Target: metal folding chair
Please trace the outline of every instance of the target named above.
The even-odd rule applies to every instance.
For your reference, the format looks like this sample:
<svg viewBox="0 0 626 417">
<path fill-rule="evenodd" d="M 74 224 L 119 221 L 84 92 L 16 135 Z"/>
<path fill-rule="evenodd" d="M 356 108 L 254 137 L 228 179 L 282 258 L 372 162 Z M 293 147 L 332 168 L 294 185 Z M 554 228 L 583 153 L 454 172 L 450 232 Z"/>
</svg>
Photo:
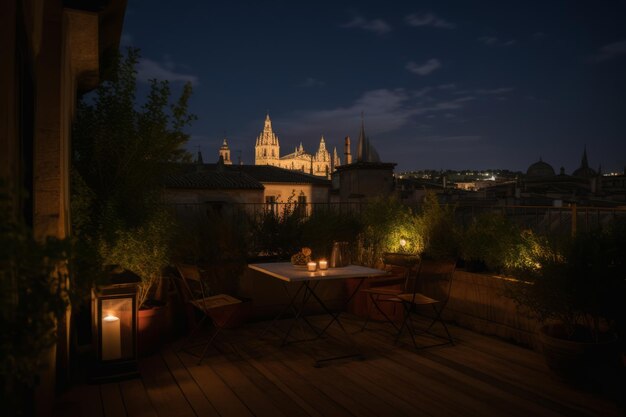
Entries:
<svg viewBox="0 0 626 417">
<path fill-rule="evenodd" d="M 199 358 L 198 363 L 199 365 L 206 355 L 210 347 L 214 345 L 215 338 L 232 320 L 236 313 L 237 309 L 231 307 L 241 302 L 241 300 L 226 294 L 221 294 L 210 296 L 202 275 L 198 267 L 194 265 L 180 264 L 176 266 L 180 276 L 182 285 L 182 292 L 186 302 L 202 313 L 202 318 L 191 331 L 186 343 L 184 343 L 178 351 L 185 351 Z M 207 341 L 199 342 L 193 342 L 194 337 L 198 332 L 207 318 L 213 323 L 213 330 Z M 190 348 L 199 346 L 206 343 L 200 355 L 195 354 Z M 226 309 L 226 314 L 215 314 L 218 312 L 223 313 Z"/>
</svg>

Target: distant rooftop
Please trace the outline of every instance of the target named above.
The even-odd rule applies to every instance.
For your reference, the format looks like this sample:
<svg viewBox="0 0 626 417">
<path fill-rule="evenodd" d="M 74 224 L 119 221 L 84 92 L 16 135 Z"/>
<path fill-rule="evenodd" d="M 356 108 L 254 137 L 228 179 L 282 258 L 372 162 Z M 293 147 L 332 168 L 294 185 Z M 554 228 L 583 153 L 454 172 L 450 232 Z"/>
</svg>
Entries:
<svg viewBox="0 0 626 417">
<path fill-rule="evenodd" d="M 179 164 L 177 172 L 166 176 L 163 184 L 169 188 L 176 188 L 231 189 L 264 189 L 263 183 L 311 184 L 330 187 L 331 181 L 324 178 L 300 172 L 267 165 L 226 165 L 218 163 L 207 164 L 197 163 Z"/>
</svg>

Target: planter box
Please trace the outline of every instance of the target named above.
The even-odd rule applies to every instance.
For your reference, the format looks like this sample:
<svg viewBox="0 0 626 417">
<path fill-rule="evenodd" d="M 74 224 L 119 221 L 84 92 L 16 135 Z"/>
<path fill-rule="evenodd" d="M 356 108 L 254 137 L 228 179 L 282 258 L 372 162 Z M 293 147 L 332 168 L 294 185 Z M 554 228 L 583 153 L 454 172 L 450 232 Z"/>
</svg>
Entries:
<svg viewBox="0 0 626 417">
<path fill-rule="evenodd" d="M 537 320 L 531 318 L 518 308 L 514 301 L 503 295 L 505 283 L 511 279 L 493 275 L 474 273 L 461 270 L 457 270 L 454 275 L 449 302 L 444 313 L 444 319 L 456 323 L 461 326 L 483 334 L 496 336 L 523 345 L 539 350 L 539 341 L 536 333 L 539 327 Z M 435 283 L 429 283 L 424 289 L 425 293 L 435 294 L 440 290 Z"/>
</svg>

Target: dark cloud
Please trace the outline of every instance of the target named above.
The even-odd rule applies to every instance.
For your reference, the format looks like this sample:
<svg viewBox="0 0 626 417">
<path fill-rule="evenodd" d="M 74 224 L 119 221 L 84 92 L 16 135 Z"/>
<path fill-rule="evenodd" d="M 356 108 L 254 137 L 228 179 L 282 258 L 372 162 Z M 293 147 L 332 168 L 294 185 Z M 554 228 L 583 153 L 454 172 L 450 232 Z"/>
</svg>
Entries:
<svg viewBox="0 0 626 417">
<path fill-rule="evenodd" d="M 420 65 L 412 61 L 408 63 L 405 68 L 411 72 L 418 75 L 423 76 L 431 74 L 434 71 L 438 69 L 442 66 L 441 62 L 438 59 L 432 58 Z"/>
<path fill-rule="evenodd" d="M 608 61 L 623 55 L 626 55 L 626 39 L 621 41 L 611 43 L 604 46 L 600 48 L 598 52 L 595 56 L 595 61 Z"/>
<path fill-rule="evenodd" d="M 415 27 L 420 27 L 422 26 L 439 28 L 446 29 L 455 29 L 456 25 L 455 24 L 438 17 L 432 13 L 426 13 L 424 14 L 413 14 L 406 16 L 405 20 L 408 25 Z"/>
<path fill-rule="evenodd" d="M 168 56 L 166 56 L 163 61 L 159 62 L 146 58 L 141 58 L 137 66 L 137 81 L 148 83 L 150 79 L 167 80 L 171 82 L 189 82 L 195 86 L 199 84 L 199 78 L 195 75 L 178 72 L 175 68 L 178 66 L 172 62 Z"/>
<path fill-rule="evenodd" d="M 357 28 L 372 32 L 378 35 L 383 35 L 389 33 L 393 28 L 385 21 L 381 19 L 373 19 L 369 20 L 361 16 L 355 16 L 352 20 L 339 26 L 347 29 L 348 28 Z"/>
</svg>

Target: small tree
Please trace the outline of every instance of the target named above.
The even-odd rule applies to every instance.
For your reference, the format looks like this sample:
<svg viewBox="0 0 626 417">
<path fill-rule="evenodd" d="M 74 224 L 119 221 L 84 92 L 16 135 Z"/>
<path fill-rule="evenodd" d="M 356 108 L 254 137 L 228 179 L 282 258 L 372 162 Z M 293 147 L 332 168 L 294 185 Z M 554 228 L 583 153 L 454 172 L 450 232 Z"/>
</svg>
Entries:
<svg viewBox="0 0 626 417">
<path fill-rule="evenodd" d="M 188 113 L 188 101 L 192 91 L 190 83 L 185 85 L 179 98 L 170 104 L 171 91 L 167 81 L 152 80 L 144 104 L 137 105 L 136 65 L 140 56 L 137 49 L 128 49 L 125 56 L 117 55 L 112 64 L 111 80 L 101 84 L 92 96 L 83 98 L 79 103 L 73 132 L 72 215 L 74 229 L 82 244 L 98 249 L 99 259 L 92 259 L 92 264 L 105 262 L 124 265 L 140 276 L 143 284 L 142 294 L 147 294 L 154 280 L 153 269 L 165 265 L 169 256 L 168 242 L 171 229 L 162 225 L 171 222 L 161 208 L 161 178 L 174 167 L 173 162 L 185 160 L 190 156 L 181 148 L 189 136 L 182 130 L 196 118 Z M 151 250 L 146 245 L 146 241 L 158 242 L 158 249 Z M 152 268 L 139 267 L 152 262 Z M 140 237 L 149 234 L 147 241 Z"/>
</svg>

